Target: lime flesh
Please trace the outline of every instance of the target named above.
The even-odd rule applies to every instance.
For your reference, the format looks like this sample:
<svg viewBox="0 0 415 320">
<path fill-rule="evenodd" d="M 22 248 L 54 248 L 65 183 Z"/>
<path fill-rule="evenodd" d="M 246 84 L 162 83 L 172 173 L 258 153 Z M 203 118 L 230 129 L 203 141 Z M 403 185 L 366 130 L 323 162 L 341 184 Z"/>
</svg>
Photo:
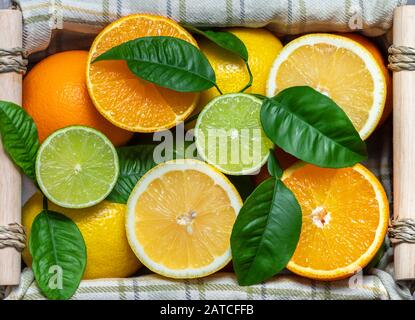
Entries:
<svg viewBox="0 0 415 320">
<path fill-rule="evenodd" d="M 92 206 L 104 200 L 114 187 L 119 173 L 118 157 L 115 149 L 111 142 L 101 133 L 91 128 L 79 126 L 72 126 L 57 131 L 47 138 L 39 150 L 36 162 L 36 175 L 39 186 L 48 199 L 58 205 L 67 208 L 84 208 Z"/>
<path fill-rule="evenodd" d="M 231 175 L 238 175 L 255 174 L 267 160 L 269 154 L 269 150 L 273 147 L 273 143 L 268 139 L 262 129 L 260 118 L 261 100 L 251 95 L 238 93 L 239 94 L 229 94 L 220 96 L 212 100 L 203 110 L 198 118 L 195 129 L 196 146 L 199 154 L 204 160 L 217 168 L 224 173 Z"/>
</svg>

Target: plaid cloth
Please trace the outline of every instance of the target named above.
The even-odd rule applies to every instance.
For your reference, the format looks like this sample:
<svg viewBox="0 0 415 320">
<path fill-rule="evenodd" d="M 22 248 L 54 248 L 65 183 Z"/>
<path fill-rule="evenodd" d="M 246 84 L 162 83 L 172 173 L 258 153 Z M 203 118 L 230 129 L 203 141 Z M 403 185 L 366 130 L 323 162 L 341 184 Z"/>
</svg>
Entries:
<svg viewBox="0 0 415 320">
<path fill-rule="evenodd" d="M 383 34 L 392 27 L 393 8 L 405 4 L 406 0 L 256 0 L 149 0 L 145 1 L 97 0 L 16 0 L 22 9 L 24 22 L 23 43 L 26 50 L 30 53 L 45 49 L 51 41 L 54 29 L 62 29 L 90 34 L 99 32 L 108 23 L 125 15 L 138 12 L 145 12 L 158 14 L 170 17 L 176 20 L 200 26 L 238 26 L 259 27 L 266 26 L 273 31 L 283 34 L 297 34 L 306 32 L 327 31 L 347 32 L 359 30 L 370 36 L 377 36 Z"/>
<path fill-rule="evenodd" d="M 324 283 L 296 277 L 291 275 L 282 275 L 263 284 L 246 287 L 239 287 L 232 273 L 219 273 L 205 278 L 183 281 L 171 279 L 167 279 L 157 275 L 147 275 L 130 279 L 119 279 L 89 280 L 83 281 L 72 299 L 77 300 L 134 300 L 162 299 L 181 300 L 207 300 L 212 299 L 229 300 L 246 299 L 251 300 L 260 299 L 264 300 L 271 299 L 327 299 L 345 300 L 368 299 L 389 299 L 389 295 L 381 280 L 375 276 L 366 276 L 361 279 L 361 283 L 354 285 L 353 289 L 349 289 L 349 280 Z M 30 269 L 24 269 L 22 276 L 22 282 L 19 288 L 15 290 L 8 296 L 8 300 L 17 299 L 36 300 L 45 298 L 40 292 L 33 278 L 33 274 Z"/>
<path fill-rule="evenodd" d="M 241 25 L 255 27 L 266 25 L 273 30 L 285 34 L 292 34 L 315 31 L 352 31 L 349 23 L 355 9 L 360 10 L 364 32 L 371 36 L 383 34 L 390 28 L 393 9 L 406 1 L 394 0 L 374 0 L 370 1 L 352 0 L 308 0 L 290 1 L 262 0 L 183 0 L 119 1 L 18 0 L 23 11 L 24 23 L 24 47 L 31 53 L 43 50 L 48 46 L 48 50 L 31 56 L 31 62 L 35 61 L 50 53 L 77 48 L 87 48 L 93 36 L 109 22 L 129 13 L 140 12 L 150 12 L 165 15 L 175 19 L 199 25 L 225 26 L 232 25 Z M 111 279 L 87 280 L 82 282 L 73 299 L 411 299 L 410 291 L 407 284 L 397 284 L 393 278 L 393 249 L 388 247 L 377 269 L 371 269 L 358 274 L 349 279 L 333 282 L 319 282 L 295 276 L 287 272 L 277 276 L 263 284 L 247 287 L 239 287 L 232 273 L 220 273 L 200 279 L 182 281 L 167 279 L 154 274 L 125 279 Z M 391 180 L 392 168 L 391 122 L 389 121 L 368 140 L 369 159 L 365 164 L 380 180 L 385 188 L 389 199 L 392 199 Z M 31 270 L 27 268 L 23 271 L 20 285 L 11 289 L 6 299 L 44 299 L 37 286 Z M 24 198 L 27 199 L 32 188 L 26 183 Z M 64 32 L 56 29 L 64 28 Z"/>
</svg>

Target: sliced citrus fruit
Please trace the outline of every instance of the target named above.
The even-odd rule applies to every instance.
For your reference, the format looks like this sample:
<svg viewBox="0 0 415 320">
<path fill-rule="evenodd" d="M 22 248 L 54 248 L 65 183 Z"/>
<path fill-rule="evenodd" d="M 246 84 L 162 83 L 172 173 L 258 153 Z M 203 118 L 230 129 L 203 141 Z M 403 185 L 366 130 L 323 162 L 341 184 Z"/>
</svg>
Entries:
<svg viewBox="0 0 415 320">
<path fill-rule="evenodd" d="M 107 137 L 95 129 L 79 126 L 72 126 L 58 130 L 46 139 L 39 149 L 36 161 L 36 175 L 39 186 L 48 199 L 59 206 L 67 208 L 83 208 L 90 207 L 104 200 L 113 188 L 117 180 L 119 172 L 118 156 L 114 147 Z"/>
<path fill-rule="evenodd" d="M 130 196 L 128 203 L 127 224 L 127 236 L 131 247 L 143 264 L 153 271 L 165 276 L 175 278 L 195 278 L 208 275 L 224 267 L 231 260 L 230 243 L 230 237 L 233 225 L 242 205 L 242 201 L 237 191 L 225 176 L 206 163 L 196 160 L 187 159 L 185 160 L 175 160 L 160 164 L 145 174 L 139 181 Z"/>
<path fill-rule="evenodd" d="M 260 99 L 248 94 L 236 93 L 238 94 L 229 94 L 220 96 L 212 100 L 203 110 L 198 118 L 195 129 L 195 136 L 196 146 L 199 154 L 203 159 L 217 168 L 224 173 L 232 175 L 244 175 L 258 172 L 261 167 L 267 160 L 269 153 L 269 149 L 273 147 L 273 143 L 268 139 L 262 129 L 260 118 L 260 112 L 262 103 Z"/>
<path fill-rule="evenodd" d="M 276 59 L 271 69 L 267 85 L 267 95 L 272 96 L 284 89 L 289 87 L 306 85 L 310 86 L 333 99 L 347 114 L 362 138 L 366 139 L 377 126 L 382 116 L 385 104 L 387 90 L 385 77 L 379 64 L 370 51 L 357 42 L 349 38 L 337 35 L 327 34 L 310 34 L 295 39 L 284 47 Z"/>
<path fill-rule="evenodd" d="M 87 87 L 92 100 L 95 106 L 102 115 L 118 127 L 137 132 L 153 132 L 171 128 L 186 118 L 194 110 L 199 95 L 195 93 L 182 93 L 158 86 L 140 79 L 129 70 L 125 61 L 101 61 L 91 64 L 92 60 L 113 47 L 130 40 L 147 36 L 169 36 L 179 38 L 197 46 L 196 41 L 187 31 L 174 21 L 164 17 L 146 14 L 134 14 L 120 19 L 107 26 L 96 38 L 91 47 L 88 59 L 87 70 Z"/>
<path fill-rule="evenodd" d="M 336 169 L 321 168 L 301 162 L 291 167 L 284 173 L 283 180 L 287 186 L 293 191 L 301 206 L 303 215 L 301 236 L 295 252 L 287 268 L 297 274 L 310 278 L 324 280 L 336 280 L 350 276 L 362 269 L 369 263 L 383 243 L 387 230 L 389 215 L 389 207 L 387 198 L 383 187 L 374 175 L 362 165 L 358 164 L 350 168 Z"/>
</svg>

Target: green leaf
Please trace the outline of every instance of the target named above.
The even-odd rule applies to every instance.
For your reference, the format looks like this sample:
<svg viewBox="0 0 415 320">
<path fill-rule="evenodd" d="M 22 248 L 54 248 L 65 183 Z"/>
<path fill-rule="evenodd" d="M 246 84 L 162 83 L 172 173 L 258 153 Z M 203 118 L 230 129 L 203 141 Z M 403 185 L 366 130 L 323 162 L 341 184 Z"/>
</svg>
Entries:
<svg viewBox="0 0 415 320">
<path fill-rule="evenodd" d="M 43 294 L 50 299 L 59 300 L 65 300 L 70 298 L 75 292 L 79 285 L 85 270 L 87 258 L 86 248 L 82 235 L 74 222 L 60 213 L 44 210 L 35 218 L 32 226 L 29 243 L 29 247 L 33 260 L 32 267 L 36 281 Z"/>
<path fill-rule="evenodd" d="M 270 153 L 270 155 L 268 159 L 267 166 L 268 171 L 271 176 L 276 178 L 280 180 L 283 174 L 283 171 L 278 161 L 275 156 L 274 152 L 271 148 Z"/>
<path fill-rule="evenodd" d="M 187 41 L 177 38 L 165 36 L 152 36 L 150 37 L 144 37 L 129 41 L 112 48 L 95 59 L 93 63 L 103 60 L 126 60 L 129 68 L 135 75 L 145 80 L 170 89 L 181 92 L 197 92 L 206 90 L 216 85 L 216 79 L 215 74 L 209 62 L 199 49 Z"/>
<path fill-rule="evenodd" d="M 239 56 L 240 58 L 246 62 L 248 61 L 248 51 L 244 43 L 236 36 L 230 32 L 222 31 L 202 30 L 187 24 L 183 24 L 181 25 L 190 31 L 190 32 L 202 35 L 220 47 Z"/>
<path fill-rule="evenodd" d="M 272 98 L 264 100 L 261 110 L 261 120 L 264 131 L 271 140 L 285 151 L 300 159 L 321 167 L 339 168 L 351 166 L 362 161 L 367 158 L 366 146 L 346 114 L 333 100 L 309 87 L 302 86 L 298 87 L 292 87 L 284 90 Z"/>
<path fill-rule="evenodd" d="M 4 101 L 0 101 L 0 132 L 4 148 L 16 165 L 21 168 L 24 173 L 34 181 L 36 181 L 35 168 L 36 155 L 40 145 L 36 126 L 32 118 L 19 106 L 11 102 Z"/>
<path fill-rule="evenodd" d="M 245 202 L 239 213 L 231 234 L 231 244 L 233 265 L 239 284 L 244 286 L 256 284 L 271 278 L 285 267 L 293 255 L 300 237 L 302 219 L 301 208 L 292 192 L 281 181 L 274 178 L 269 178 L 257 187 L 251 195 Z"/>
<path fill-rule="evenodd" d="M 243 42 L 235 35 L 229 32 L 224 31 L 202 30 L 199 29 L 187 24 L 182 24 L 185 28 L 194 33 L 200 34 L 216 44 L 223 49 L 228 51 L 236 55 L 242 59 L 245 63 L 249 76 L 249 80 L 245 87 L 239 91 L 243 92 L 252 86 L 253 80 L 253 75 L 248 62 L 249 57 L 247 48 Z"/>
<path fill-rule="evenodd" d="M 155 146 L 151 145 L 135 145 L 137 146 L 122 147 L 117 149 L 117 151 L 119 158 L 120 173 L 115 186 L 107 198 L 110 201 L 120 203 L 127 203 L 129 197 L 133 189 L 138 181 L 145 173 L 156 165 L 153 158 L 153 154 Z"/>
</svg>

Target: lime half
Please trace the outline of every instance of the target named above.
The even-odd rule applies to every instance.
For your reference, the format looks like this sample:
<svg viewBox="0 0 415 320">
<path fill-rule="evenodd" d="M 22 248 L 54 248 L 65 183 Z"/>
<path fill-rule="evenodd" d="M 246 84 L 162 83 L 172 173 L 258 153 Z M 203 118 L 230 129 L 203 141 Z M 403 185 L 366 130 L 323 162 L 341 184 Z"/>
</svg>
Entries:
<svg viewBox="0 0 415 320">
<path fill-rule="evenodd" d="M 195 129 L 195 135 L 196 145 L 199 155 L 206 161 L 224 173 L 231 175 L 243 175 L 256 173 L 267 160 L 269 153 L 269 149 L 273 147 L 273 143 L 268 139 L 262 129 L 260 118 L 260 113 L 262 101 L 251 95 L 239 93 L 235 94 L 229 94 L 220 96 L 212 100 L 203 110 L 198 118 Z"/>
<path fill-rule="evenodd" d="M 57 131 L 47 138 L 39 149 L 36 162 L 36 175 L 39 186 L 48 199 L 58 205 L 67 208 L 84 208 L 92 206 L 104 200 L 113 188 L 117 180 L 119 172 L 118 156 L 114 147 L 105 135 L 91 128 L 80 126 L 71 126 Z"/>
</svg>

